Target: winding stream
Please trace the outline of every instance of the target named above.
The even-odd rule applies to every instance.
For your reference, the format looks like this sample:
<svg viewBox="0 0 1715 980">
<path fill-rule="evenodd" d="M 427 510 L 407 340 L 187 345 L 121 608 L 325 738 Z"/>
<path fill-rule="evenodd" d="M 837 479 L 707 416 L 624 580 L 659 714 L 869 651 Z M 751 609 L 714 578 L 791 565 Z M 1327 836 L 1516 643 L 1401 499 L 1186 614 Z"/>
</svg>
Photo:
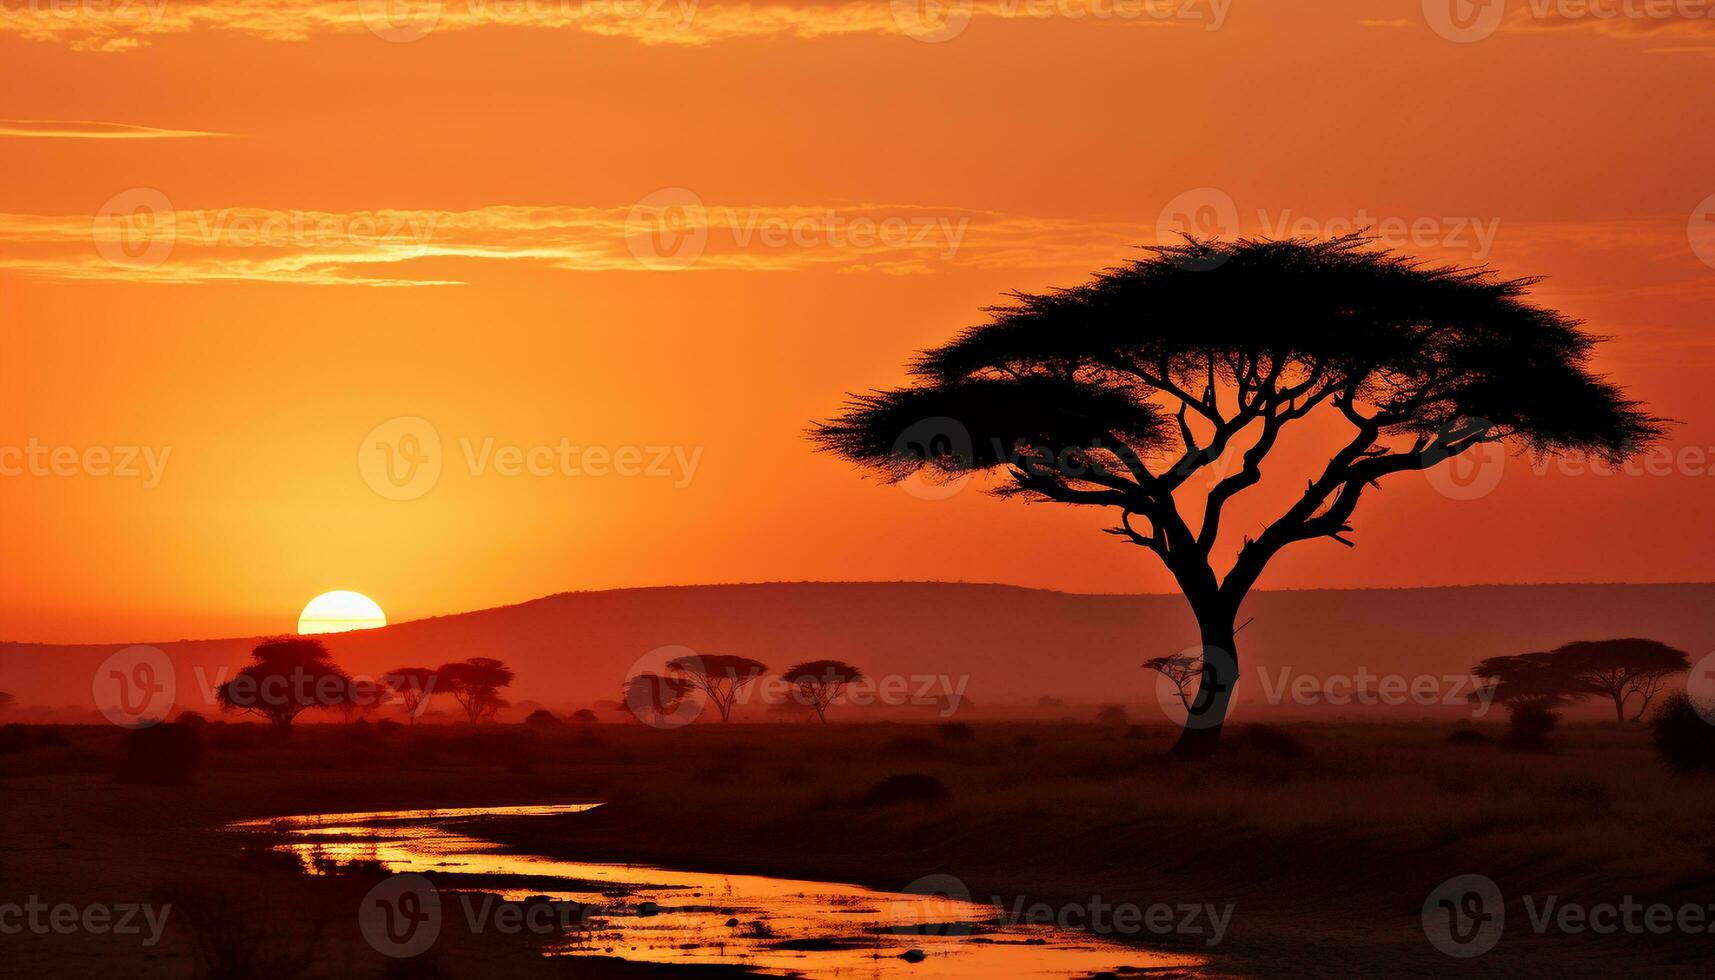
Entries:
<svg viewBox="0 0 1715 980">
<path fill-rule="evenodd" d="M 854 885 L 745 875 L 696 873 L 644 865 L 578 862 L 510 852 L 478 835 L 484 818 L 576 813 L 593 809 L 599 803 L 327 814 L 238 822 L 228 829 L 275 834 L 274 849 L 297 856 L 308 874 L 335 874 L 357 869 L 430 875 L 438 890 L 487 893 L 509 902 L 575 902 L 593 908 L 546 949 L 547 955 L 595 955 L 662 963 L 740 964 L 769 974 L 823 977 L 892 977 L 981 978 L 1004 976 L 1077 977 L 1105 971 L 1175 976 L 1195 976 L 1203 960 L 1194 956 L 1162 953 L 1106 942 L 1089 934 L 1041 926 L 1004 924 L 999 907 L 936 894 L 887 893 Z"/>
</svg>

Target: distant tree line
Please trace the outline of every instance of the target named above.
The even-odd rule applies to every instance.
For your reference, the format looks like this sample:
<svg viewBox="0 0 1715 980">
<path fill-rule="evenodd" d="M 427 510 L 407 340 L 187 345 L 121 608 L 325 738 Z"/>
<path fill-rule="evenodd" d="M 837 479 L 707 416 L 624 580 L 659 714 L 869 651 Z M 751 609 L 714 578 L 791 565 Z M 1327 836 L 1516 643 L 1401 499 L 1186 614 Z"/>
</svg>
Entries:
<svg viewBox="0 0 1715 980">
<path fill-rule="evenodd" d="M 380 681 L 352 676 L 334 662 L 331 652 L 320 638 L 299 636 L 268 638 L 251 650 L 252 662 L 216 688 L 215 699 L 224 710 L 246 712 L 266 718 L 277 730 L 288 731 L 296 717 L 310 709 L 339 710 L 348 720 L 387 703 L 400 703 L 412 722 L 424 712 L 434 694 L 450 694 L 471 723 L 489 722 L 509 703 L 500 691 L 515 680 L 515 672 L 500 660 L 478 656 L 436 667 L 401 667 L 384 674 Z"/>
</svg>

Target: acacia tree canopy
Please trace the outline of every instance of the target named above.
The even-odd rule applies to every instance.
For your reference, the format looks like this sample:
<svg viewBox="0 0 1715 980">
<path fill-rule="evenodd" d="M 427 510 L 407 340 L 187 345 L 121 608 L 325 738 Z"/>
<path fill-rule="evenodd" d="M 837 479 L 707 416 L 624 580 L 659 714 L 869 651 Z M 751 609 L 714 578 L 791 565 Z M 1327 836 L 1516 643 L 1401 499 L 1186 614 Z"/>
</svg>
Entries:
<svg viewBox="0 0 1715 980">
<path fill-rule="evenodd" d="M 502 662 L 494 658 L 474 657 L 461 662 L 444 664 L 435 672 L 440 689 L 450 693 L 465 711 L 468 721 L 475 723 L 492 719 L 497 711 L 508 703 L 499 693 L 500 688 L 510 685 L 515 676 L 514 672 Z"/>
<path fill-rule="evenodd" d="M 693 655 L 672 658 L 665 666 L 670 676 L 675 676 L 687 681 L 703 692 L 719 711 L 723 722 L 730 721 L 730 713 L 738 697 L 744 688 L 765 674 L 767 666 L 759 661 L 738 655 L 716 654 Z"/>
<path fill-rule="evenodd" d="M 266 717 L 277 729 L 286 730 L 299 713 L 311 708 L 334 708 L 350 702 L 351 677 L 333 662 L 331 653 L 320 639 L 309 637 L 277 637 L 263 641 L 252 650 L 253 663 L 239 670 L 235 676 L 217 687 L 216 699 L 223 709 L 247 711 Z"/>
<path fill-rule="evenodd" d="M 810 430 L 820 448 L 896 481 L 923 470 L 955 475 L 989 469 L 1005 474 L 996 492 L 1045 501 L 1116 508 L 1120 519 L 1111 532 L 1154 553 L 1172 574 L 1197 615 L 1205 649 L 1203 682 L 1188 726 L 1216 736 L 1237 675 L 1232 623 L 1240 604 L 1273 557 L 1295 541 L 1345 538 L 1361 494 L 1390 474 L 1426 469 L 1483 444 L 1502 441 L 1540 453 L 1586 452 L 1617 461 L 1656 440 L 1665 425 L 1589 366 L 1596 339 L 1569 317 L 1525 301 L 1532 279 L 1502 279 L 1486 270 L 1427 265 L 1348 236 L 1324 240 L 1201 242 L 1147 249 L 1144 258 L 1104 271 L 1076 288 L 1013 295 L 983 322 L 915 358 L 907 386 L 853 396 L 840 414 Z M 1345 422 L 1347 438 L 1295 500 L 1225 561 L 1216 548 L 1227 502 L 1262 479 L 1261 466 L 1285 430 L 1314 412 Z"/>
<path fill-rule="evenodd" d="M 382 679 L 387 686 L 400 700 L 406 710 L 408 718 L 413 724 L 432 696 L 437 680 L 437 673 L 434 669 L 425 667 L 400 667 L 388 672 Z"/>
<path fill-rule="evenodd" d="M 860 669 L 843 661 L 831 659 L 824 659 L 800 663 L 789 667 L 782 678 L 793 687 L 798 698 L 814 710 L 821 721 L 825 722 L 827 709 L 846 685 L 861 680 L 864 675 Z"/>
</svg>

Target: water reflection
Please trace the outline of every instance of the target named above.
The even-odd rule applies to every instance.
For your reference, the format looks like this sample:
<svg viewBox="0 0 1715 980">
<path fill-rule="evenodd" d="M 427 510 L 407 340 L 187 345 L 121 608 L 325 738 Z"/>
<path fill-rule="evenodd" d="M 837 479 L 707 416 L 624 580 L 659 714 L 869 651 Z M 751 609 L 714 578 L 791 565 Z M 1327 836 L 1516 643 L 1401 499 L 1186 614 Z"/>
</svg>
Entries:
<svg viewBox="0 0 1715 980">
<path fill-rule="evenodd" d="M 1105 971 L 1194 976 L 1202 962 L 1198 957 L 1151 952 L 1102 941 L 1087 934 L 1039 926 L 1003 924 L 997 907 L 967 900 L 953 888 L 924 888 L 954 895 L 887 893 L 852 885 L 745 875 L 694 873 L 650 866 L 570 861 L 506 851 L 478 835 L 484 818 L 579 813 L 601 804 L 568 804 L 326 814 L 238 822 L 231 829 L 275 834 L 275 850 L 296 855 L 310 874 L 358 870 L 428 874 L 440 890 L 488 892 L 510 901 L 558 901 L 585 905 L 573 926 L 545 951 L 551 955 L 603 955 L 648 962 L 741 964 L 764 972 L 825 977 L 894 977 L 983 978 L 1001 976 L 1082 976 Z"/>
</svg>

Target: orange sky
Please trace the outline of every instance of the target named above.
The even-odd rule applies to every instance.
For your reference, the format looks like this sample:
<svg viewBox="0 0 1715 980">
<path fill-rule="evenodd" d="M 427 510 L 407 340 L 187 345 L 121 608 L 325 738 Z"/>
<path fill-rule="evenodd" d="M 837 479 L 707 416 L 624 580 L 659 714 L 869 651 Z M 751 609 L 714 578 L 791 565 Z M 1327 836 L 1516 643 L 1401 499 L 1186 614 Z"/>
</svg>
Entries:
<svg viewBox="0 0 1715 980">
<path fill-rule="evenodd" d="M 970 489 L 944 500 L 921 500 L 812 453 L 801 432 L 854 389 L 898 383 L 908 352 L 944 339 L 1005 290 L 1069 284 L 1170 231 L 1174 214 L 1211 215 L 1222 232 L 1339 232 L 1361 222 L 1423 255 L 1549 278 L 1536 294 L 1613 337 L 1599 364 L 1678 426 L 1653 471 L 1603 476 L 1510 462 L 1493 490 L 1476 496 L 1402 476 L 1359 509 L 1355 549 L 1307 542 L 1276 561 L 1262 588 L 1709 579 L 1715 432 L 1707 311 L 1715 294 L 1715 138 L 1708 127 L 1715 26 L 1693 3 L 1676 19 L 1597 18 L 1515 4 L 1498 23 L 1444 19 L 1420 2 L 951 3 L 930 23 L 910 4 L 451 0 L 413 6 L 426 20 L 364 25 L 371 3 L 0 3 L 0 639 L 160 640 L 290 629 L 309 596 L 340 587 L 372 595 L 395 621 L 592 587 L 781 579 L 966 579 L 1090 591 L 1170 591 L 1151 557 L 1102 533 L 1107 514 L 993 500 Z M 374 428 L 400 416 L 427 419 L 441 443 L 439 480 L 414 499 L 390 499 L 366 482 L 357 454 Z M 505 448 L 558 447 L 636 448 L 639 475 L 547 473 L 500 475 Z M 700 203 L 712 231 L 663 262 L 636 222 L 638 204 Z M 28 447 L 140 447 L 136 477 L 30 469 Z M 173 219 L 170 252 L 127 256 L 110 212 L 143 203 Z M 1231 528 L 1255 532 L 1267 498 Z"/>
</svg>

